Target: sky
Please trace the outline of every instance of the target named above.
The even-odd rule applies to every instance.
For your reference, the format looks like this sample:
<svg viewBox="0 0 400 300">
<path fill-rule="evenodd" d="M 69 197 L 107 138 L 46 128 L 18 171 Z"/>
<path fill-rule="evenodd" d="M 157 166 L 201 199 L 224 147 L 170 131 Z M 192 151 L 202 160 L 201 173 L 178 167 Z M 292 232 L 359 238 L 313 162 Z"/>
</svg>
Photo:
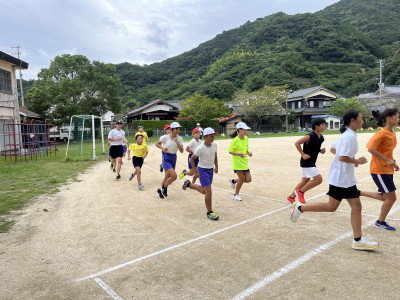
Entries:
<svg viewBox="0 0 400 300">
<path fill-rule="evenodd" d="M 0 50 L 18 58 L 16 46 L 20 46 L 20 58 L 29 64 L 29 69 L 22 72 L 24 79 L 36 79 L 37 73 L 43 68 L 48 68 L 51 62 L 56 56 L 68 53 L 85 55 L 91 61 L 96 60 L 106 63 L 119 63 L 126 62 L 142 65 L 159 62 L 186 52 L 211 39 L 224 31 L 236 28 L 247 22 L 279 12 L 293 14 L 319 11 L 339 0 L 139 0 L 11 0 L 0 0 Z"/>
</svg>

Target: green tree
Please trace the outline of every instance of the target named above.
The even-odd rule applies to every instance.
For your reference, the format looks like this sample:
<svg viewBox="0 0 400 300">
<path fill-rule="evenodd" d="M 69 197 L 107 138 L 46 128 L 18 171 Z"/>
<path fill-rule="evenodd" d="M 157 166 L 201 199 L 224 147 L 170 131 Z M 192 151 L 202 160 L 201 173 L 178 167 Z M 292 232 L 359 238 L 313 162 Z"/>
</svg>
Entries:
<svg viewBox="0 0 400 300">
<path fill-rule="evenodd" d="M 331 115 L 343 117 L 345 111 L 352 109 L 359 110 L 362 114 L 364 119 L 365 118 L 369 118 L 369 111 L 355 98 L 357 97 L 350 97 L 352 98 L 342 99 L 337 99 L 332 105 L 327 112 Z"/>
<path fill-rule="evenodd" d="M 76 55 L 64 54 L 55 58 L 47 69 L 42 69 L 32 87 L 27 93 L 27 97 L 30 101 L 29 108 L 39 113 L 56 124 L 68 123 L 69 119 L 72 115 L 82 115 L 84 114 L 101 116 L 109 110 L 116 112 L 120 112 L 121 106 L 118 94 L 118 89 L 120 82 L 114 66 L 96 61 L 90 62 L 84 55 Z"/>
<path fill-rule="evenodd" d="M 230 108 L 221 101 L 217 99 L 212 99 L 206 96 L 197 93 L 192 97 L 185 101 L 181 102 L 181 111 L 179 116 L 183 117 L 187 117 L 198 122 L 207 124 L 207 120 L 211 120 L 217 118 L 230 116 L 231 113 Z"/>
<path fill-rule="evenodd" d="M 288 86 L 283 86 L 275 87 L 265 86 L 265 87 L 257 91 L 249 93 L 250 92 L 242 91 L 237 93 L 234 98 L 234 102 L 239 108 L 239 114 L 243 116 L 245 120 L 250 120 L 256 129 L 263 120 L 283 113 L 283 108 L 281 104 L 285 102 L 288 92 L 284 91 Z"/>
</svg>

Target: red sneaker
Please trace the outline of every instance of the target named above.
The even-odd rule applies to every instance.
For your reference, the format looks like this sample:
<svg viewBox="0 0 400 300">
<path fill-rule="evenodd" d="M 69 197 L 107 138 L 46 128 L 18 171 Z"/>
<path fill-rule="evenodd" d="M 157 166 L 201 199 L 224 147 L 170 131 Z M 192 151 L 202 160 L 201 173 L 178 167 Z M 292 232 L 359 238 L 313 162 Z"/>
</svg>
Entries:
<svg viewBox="0 0 400 300">
<path fill-rule="evenodd" d="M 295 192 L 295 193 L 297 196 L 300 203 L 305 204 L 306 204 L 306 199 L 305 201 L 304 193 L 301 192 L 300 189 L 296 189 Z"/>
<path fill-rule="evenodd" d="M 289 195 L 287 198 L 287 200 L 290 204 L 294 204 L 296 200 L 295 199 L 290 197 Z"/>
</svg>

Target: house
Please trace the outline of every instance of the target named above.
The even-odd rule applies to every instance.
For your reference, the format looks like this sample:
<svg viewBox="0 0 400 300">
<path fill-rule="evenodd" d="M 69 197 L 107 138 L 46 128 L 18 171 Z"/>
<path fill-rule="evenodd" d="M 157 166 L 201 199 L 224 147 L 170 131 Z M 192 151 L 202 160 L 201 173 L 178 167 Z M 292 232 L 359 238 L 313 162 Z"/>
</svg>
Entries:
<svg viewBox="0 0 400 300">
<path fill-rule="evenodd" d="M 27 123 L 28 121 L 25 120 L 38 120 L 36 121 L 42 120 L 41 115 L 28 109 L 25 107 L 20 105 L 19 108 L 19 113 L 21 122 Z"/>
<path fill-rule="evenodd" d="M 327 114 L 329 108 L 332 104 L 337 98 L 337 94 L 322 86 L 317 86 L 315 87 L 309 88 L 296 91 L 288 95 L 287 100 L 288 109 L 294 111 L 296 115 L 295 127 L 305 130 L 309 129 L 311 126 L 311 117 L 314 115 L 323 115 Z"/>
<path fill-rule="evenodd" d="M 392 85 L 386 86 L 382 83 L 382 88 L 372 93 L 367 93 L 359 95 L 355 98 L 369 110 L 383 110 L 387 108 L 391 108 L 398 107 L 400 103 L 400 85 Z"/>
<path fill-rule="evenodd" d="M 329 130 L 339 130 L 340 128 L 340 123 L 342 119 L 341 117 L 329 115 L 315 115 L 310 118 L 316 118 L 320 117 L 326 120 L 326 129 Z"/>
<path fill-rule="evenodd" d="M 230 135 L 236 131 L 236 126 L 238 123 L 243 121 L 242 117 L 238 114 L 234 114 L 229 117 L 221 118 L 220 117 L 219 122 L 221 126 L 221 133 L 224 133 Z"/>
<path fill-rule="evenodd" d="M 16 74 L 16 70 L 24 69 L 28 69 L 28 63 L 21 60 L 10 55 L 0 51 L 0 153 L 4 148 L 4 127 L 3 125 L 9 122 L 20 123 L 20 109 L 19 107 L 18 96 Z M 11 143 L 14 141 L 9 141 L 6 143 Z"/>
<path fill-rule="evenodd" d="M 133 123 L 134 120 L 172 120 L 176 118 L 179 114 L 181 109 L 179 100 L 165 100 L 159 99 L 151 102 L 141 107 L 128 112 L 124 116 L 129 124 Z"/>
</svg>

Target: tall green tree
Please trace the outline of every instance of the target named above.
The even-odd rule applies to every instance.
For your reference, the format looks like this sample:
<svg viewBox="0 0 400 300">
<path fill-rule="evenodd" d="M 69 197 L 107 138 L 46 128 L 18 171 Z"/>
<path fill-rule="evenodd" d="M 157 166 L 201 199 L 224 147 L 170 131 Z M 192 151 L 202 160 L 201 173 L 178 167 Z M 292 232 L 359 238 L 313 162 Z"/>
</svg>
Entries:
<svg viewBox="0 0 400 300">
<path fill-rule="evenodd" d="M 187 117 L 203 124 L 207 124 L 207 120 L 211 120 L 217 118 L 230 116 L 231 112 L 230 108 L 221 101 L 217 99 L 212 99 L 206 96 L 197 93 L 192 97 L 185 101 L 181 102 L 181 111 L 179 116 L 183 117 Z"/>
<path fill-rule="evenodd" d="M 60 56 L 55 57 L 48 68 L 42 69 L 32 87 L 27 93 L 27 97 L 30 101 L 29 108 L 39 113 L 46 118 L 57 124 L 69 123 L 69 118 L 73 115 L 94 115 L 101 116 L 109 110 L 116 112 L 120 112 L 121 106 L 118 94 L 118 89 L 120 82 L 114 66 L 97 61 L 90 62 L 84 55 L 75 55 L 65 54 Z"/>
<path fill-rule="evenodd" d="M 359 111 L 363 114 L 363 118 L 369 118 L 370 115 L 368 110 L 355 98 L 357 97 L 350 97 L 352 98 L 343 99 L 339 99 L 335 101 L 329 109 L 328 112 L 331 115 L 338 116 L 342 117 L 344 114 L 344 112 L 350 109 L 354 109 Z"/>
</svg>

